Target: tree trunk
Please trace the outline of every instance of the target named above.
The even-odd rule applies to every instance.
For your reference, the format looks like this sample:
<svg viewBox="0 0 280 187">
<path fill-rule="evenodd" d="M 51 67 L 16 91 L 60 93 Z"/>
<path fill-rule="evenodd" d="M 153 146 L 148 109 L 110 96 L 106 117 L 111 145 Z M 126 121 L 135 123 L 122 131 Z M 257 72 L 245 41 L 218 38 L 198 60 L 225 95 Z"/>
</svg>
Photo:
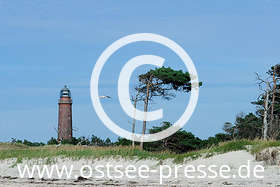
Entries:
<svg viewBox="0 0 280 187">
<path fill-rule="evenodd" d="M 271 108 L 270 125 L 272 129 L 271 128 L 271 132 L 275 132 L 273 131 L 277 129 L 273 129 L 277 126 L 272 125 L 274 124 L 274 111 L 275 99 L 276 85 L 275 70 L 275 66 L 273 69 L 273 92 L 272 99 Z"/>
<path fill-rule="evenodd" d="M 132 133 L 134 136 L 135 130 L 135 125 L 136 121 L 135 117 L 136 113 L 136 104 L 137 102 L 135 98 L 134 105 L 134 109 L 135 107 L 134 112 L 134 116 L 132 126 Z M 135 147 L 135 143 L 133 139 L 132 142 L 132 147 Z"/>
<path fill-rule="evenodd" d="M 132 134 L 135 134 L 135 130 L 136 118 L 135 120 L 136 112 L 136 107 L 138 99 L 139 92 L 138 92 L 135 97 L 134 104 L 134 116 L 132 126 Z M 133 139 L 132 144 L 132 146 L 135 147 L 135 143 Z"/>
<path fill-rule="evenodd" d="M 148 110 L 148 105 L 149 99 L 150 89 L 149 91 L 150 85 L 150 83 L 147 84 L 146 96 L 144 104 L 144 111 L 145 113 L 143 122 L 142 135 L 144 135 L 146 131 L 146 126 L 147 120 L 146 122 L 147 116 L 147 114 L 146 114 Z M 140 149 L 143 150 L 143 143 L 141 140 L 140 145 Z"/>
<path fill-rule="evenodd" d="M 266 96 L 264 106 L 264 111 L 263 126 L 263 139 L 266 140 L 267 140 L 268 124 L 267 117 L 268 119 L 268 109 L 269 93 L 269 87 L 268 87 L 266 92 Z"/>
</svg>

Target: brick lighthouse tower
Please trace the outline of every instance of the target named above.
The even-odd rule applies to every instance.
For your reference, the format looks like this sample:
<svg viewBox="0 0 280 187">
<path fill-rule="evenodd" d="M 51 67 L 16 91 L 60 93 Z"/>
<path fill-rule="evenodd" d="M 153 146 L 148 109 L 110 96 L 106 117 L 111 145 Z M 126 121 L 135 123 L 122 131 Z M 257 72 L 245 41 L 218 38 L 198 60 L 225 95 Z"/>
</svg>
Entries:
<svg viewBox="0 0 280 187">
<path fill-rule="evenodd" d="M 65 84 L 65 86 L 60 92 L 60 98 L 58 103 L 59 107 L 58 126 L 58 139 L 59 141 L 64 140 L 71 140 L 72 138 L 72 105 L 71 92 L 67 87 Z"/>
</svg>

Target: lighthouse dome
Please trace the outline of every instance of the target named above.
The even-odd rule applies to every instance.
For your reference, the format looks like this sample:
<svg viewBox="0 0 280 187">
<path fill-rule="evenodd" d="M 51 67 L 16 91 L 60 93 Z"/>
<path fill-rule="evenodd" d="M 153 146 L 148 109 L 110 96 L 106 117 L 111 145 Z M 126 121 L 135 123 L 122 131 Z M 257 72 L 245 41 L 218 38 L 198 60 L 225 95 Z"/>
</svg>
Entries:
<svg viewBox="0 0 280 187">
<path fill-rule="evenodd" d="M 68 89 L 66 85 L 65 84 L 64 88 L 61 89 L 60 93 L 60 97 L 71 97 L 71 93 L 69 89 Z"/>
</svg>

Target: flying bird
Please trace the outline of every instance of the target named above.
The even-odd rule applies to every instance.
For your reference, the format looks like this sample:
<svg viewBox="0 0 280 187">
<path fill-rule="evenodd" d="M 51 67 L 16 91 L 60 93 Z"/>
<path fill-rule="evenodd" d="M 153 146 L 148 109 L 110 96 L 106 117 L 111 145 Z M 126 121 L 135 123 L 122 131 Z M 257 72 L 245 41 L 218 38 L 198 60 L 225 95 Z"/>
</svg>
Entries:
<svg viewBox="0 0 280 187">
<path fill-rule="evenodd" d="M 104 98 L 112 98 L 109 96 L 98 96 L 103 99 Z"/>
</svg>

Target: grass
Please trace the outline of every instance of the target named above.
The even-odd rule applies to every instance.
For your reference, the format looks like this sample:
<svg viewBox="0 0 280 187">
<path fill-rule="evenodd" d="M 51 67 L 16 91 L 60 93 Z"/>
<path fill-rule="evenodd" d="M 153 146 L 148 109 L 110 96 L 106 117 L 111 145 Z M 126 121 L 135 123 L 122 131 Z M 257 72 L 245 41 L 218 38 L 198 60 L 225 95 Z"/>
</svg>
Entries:
<svg viewBox="0 0 280 187">
<path fill-rule="evenodd" d="M 193 151 L 182 154 L 177 154 L 166 151 L 164 152 L 150 152 L 141 150 L 138 148 L 134 148 L 125 146 L 105 147 L 94 147 L 88 146 L 88 147 L 68 145 L 64 145 L 59 147 L 53 146 L 49 146 L 31 147 L 19 144 L 0 143 L 0 160 L 10 159 L 13 158 L 17 159 L 17 163 L 21 162 L 25 159 L 46 159 L 48 163 L 58 157 L 65 158 L 69 158 L 75 160 L 83 158 L 88 159 L 92 159 L 108 157 L 118 157 L 130 159 L 154 159 L 158 160 L 173 159 L 175 163 L 179 163 L 184 161 L 186 159 L 194 159 L 202 156 L 209 157 L 216 154 L 226 153 L 231 151 L 246 150 L 246 145 L 252 145 L 251 153 L 256 153 L 268 147 L 280 146 L 280 141 L 264 141 L 256 140 L 252 141 L 246 140 L 239 140 L 237 141 L 231 141 L 222 143 L 217 146 L 214 146 L 208 149 L 204 149 L 196 151 Z"/>
<path fill-rule="evenodd" d="M 150 158 L 160 160 L 164 160 L 169 158 L 176 159 L 177 155 L 173 153 L 167 152 L 153 152 L 143 151 L 138 148 L 134 148 L 122 146 L 114 147 L 88 147 L 68 145 L 64 145 L 58 148 L 55 146 L 28 147 L 21 147 L 17 145 L 6 144 L 4 149 L 0 149 L 0 160 L 12 158 L 16 158 L 19 162 L 25 159 L 40 159 L 38 158 L 46 159 L 50 159 L 58 157 L 66 158 L 70 158 L 74 160 L 77 160 L 82 158 L 91 159 L 108 157 L 112 157 L 133 158 L 137 157 L 137 159 L 146 159 Z M 188 156 L 186 157 L 195 155 L 195 153 L 191 152 L 184 155 Z M 0 144 L 1 148 L 3 145 Z"/>
<path fill-rule="evenodd" d="M 272 147 L 280 147 L 280 141 L 275 141 L 269 140 L 271 141 L 262 141 L 259 143 L 253 146 L 251 150 L 251 153 L 254 154 L 258 153 L 267 148 Z"/>
</svg>

